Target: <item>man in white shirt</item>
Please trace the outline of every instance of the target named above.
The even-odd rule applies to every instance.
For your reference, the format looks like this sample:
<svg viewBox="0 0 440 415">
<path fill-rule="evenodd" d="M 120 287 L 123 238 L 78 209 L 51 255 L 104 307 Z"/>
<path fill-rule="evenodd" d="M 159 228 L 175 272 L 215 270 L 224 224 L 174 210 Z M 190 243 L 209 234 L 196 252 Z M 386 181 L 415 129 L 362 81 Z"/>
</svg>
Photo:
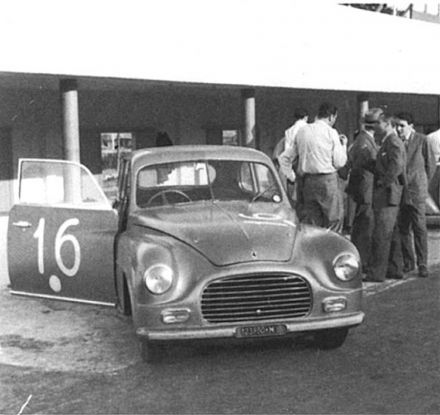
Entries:
<svg viewBox="0 0 440 415">
<path fill-rule="evenodd" d="M 285 135 L 284 137 L 285 141 L 284 150 L 288 147 L 294 146 L 294 142 L 299 129 L 307 124 L 309 115 L 307 109 L 299 108 L 295 110 L 294 116 L 295 120 L 294 124 L 285 131 Z"/>
<path fill-rule="evenodd" d="M 314 123 L 303 126 L 298 132 L 292 146 L 286 146 L 285 150 L 279 157 L 281 171 L 291 182 L 295 181 L 295 173 L 292 169 L 292 163 L 297 162 L 296 172 L 303 180 L 303 186 L 302 196 L 304 203 L 303 209 L 305 222 L 333 229 L 339 229 L 341 225 L 340 220 L 340 208 L 337 170 L 345 166 L 347 159 L 347 137 L 340 138 L 337 131 L 332 128 L 337 118 L 337 109 L 333 104 L 323 103 L 319 108 L 317 118 Z"/>
<path fill-rule="evenodd" d="M 440 162 L 440 129 L 429 134 L 427 137 L 428 146 L 430 150 L 433 154 L 435 158 L 436 163 Z"/>
<path fill-rule="evenodd" d="M 294 142 L 299 129 L 307 124 L 309 115 L 307 110 L 303 108 L 297 108 L 294 113 L 294 117 L 295 121 L 293 125 L 286 130 L 283 138 L 279 141 L 274 150 L 273 157 L 275 163 L 279 166 L 278 158 L 286 148 L 294 146 Z M 290 197 L 295 204 L 298 215 L 301 208 L 302 202 L 300 198 L 300 193 L 301 180 L 297 180 L 293 184 L 288 182 L 286 187 Z M 286 179 L 284 174 L 280 174 L 283 180 L 286 186 Z"/>
</svg>

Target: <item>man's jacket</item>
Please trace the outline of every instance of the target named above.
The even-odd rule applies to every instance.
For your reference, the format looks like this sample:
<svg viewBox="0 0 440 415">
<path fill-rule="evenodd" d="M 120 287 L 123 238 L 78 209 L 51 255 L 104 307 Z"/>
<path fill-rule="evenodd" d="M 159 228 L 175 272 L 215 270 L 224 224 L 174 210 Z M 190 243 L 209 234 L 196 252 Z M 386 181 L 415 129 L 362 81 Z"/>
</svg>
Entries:
<svg viewBox="0 0 440 415">
<path fill-rule="evenodd" d="M 368 166 L 375 162 L 377 156 L 378 148 L 372 136 L 365 131 L 363 129 L 357 136 L 349 152 L 350 176 L 346 191 L 353 199 L 358 204 L 371 204 L 373 199 L 374 175 L 371 171 L 367 170 Z"/>
<path fill-rule="evenodd" d="M 405 148 L 403 142 L 395 133 L 391 133 L 383 139 L 377 155 L 374 172 L 374 186 L 373 205 L 375 209 L 390 206 L 399 206 L 401 201 L 403 188 L 406 183 L 405 169 L 406 163 L 406 157 Z"/>
<path fill-rule="evenodd" d="M 428 196 L 428 183 L 435 171 L 435 161 L 433 153 L 429 150 L 426 136 L 417 132 L 413 132 L 405 145 L 406 147 L 407 160 L 406 165 L 406 172 L 407 184 L 404 190 L 402 203 L 410 205 L 424 204 Z"/>
</svg>

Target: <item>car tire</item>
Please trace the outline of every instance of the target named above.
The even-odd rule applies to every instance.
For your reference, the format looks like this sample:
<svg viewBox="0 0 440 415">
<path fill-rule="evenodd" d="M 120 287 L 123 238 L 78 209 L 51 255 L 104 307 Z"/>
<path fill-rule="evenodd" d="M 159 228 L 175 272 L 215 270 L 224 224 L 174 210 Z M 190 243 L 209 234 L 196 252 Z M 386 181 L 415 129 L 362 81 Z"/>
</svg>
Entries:
<svg viewBox="0 0 440 415">
<path fill-rule="evenodd" d="M 318 348 L 325 350 L 335 349 L 341 347 L 345 341 L 348 334 L 349 328 L 337 328 L 335 329 L 327 329 L 318 331 L 315 335 L 315 342 Z"/>
<path fill-rule="evenodd" d="M 141 356 L 143 361 L 149 363 L 154 363 L 160 361 L 161 358 L 163 354 L 163 352 L 162 348 L 160 344 L 156 342 L 152 342 L 144 340 L 140 342 L 140 348 Z"/>
</svg>

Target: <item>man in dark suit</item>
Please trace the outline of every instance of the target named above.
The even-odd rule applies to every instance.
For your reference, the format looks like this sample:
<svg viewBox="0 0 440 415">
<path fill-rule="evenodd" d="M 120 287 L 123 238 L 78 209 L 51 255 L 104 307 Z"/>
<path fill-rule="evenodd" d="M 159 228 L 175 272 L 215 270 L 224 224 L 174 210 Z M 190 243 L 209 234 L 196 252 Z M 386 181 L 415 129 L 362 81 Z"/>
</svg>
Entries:
<svg viewBox="0 0 440 415">
<path fill-rule="evenodd" d="M 365 115 L 363 122 L 363 127 L 357 136 L 348 154 L 350 170 L 350 176 L 346 191 L 356 204 L 356 208 L 351 231 L 351 240 L 358 250 L 361 258 L 363 271 L 366 272 L 370 260 L 372 237 L 374 225 L 373 196 L 374 174 L 367 168 L 375 163 L 378 149 L 374 136 L 375 114 L 376 109 L 368 111 Z"/>
<path fill-rule="evenodd" d="M 402 141 L 396 134 L 394 128 L 394 119 L 379 109 L 373 109 L 374 116 L 375 134 L 380 140 L 380 146 L 373 170 L 374 174 L 373 205 L 375 223 L 373 231 L 371 256 L 367 274 L 366 281 L 383 282 L 389 274 L 388 269 L 392 236 L 396 234 L 395 227 L 405 181 L 405 149 Z M 402 269 L 396 269 L 397 275 L 402 275 Z"/>
<path fill-rule="evenodd" d="M 396 115 L 396 129 L 406 148 L 406 170 L 407 184 L 404 190 L 398 223 L 402 246 L 401 244 L 404 264 L 404 271 L 409 272 L 415 268 L 415 261 L 413 249 L 413 243 L 410 231 L 412 229 L 414 237 L 414 244 L 417 261 L 418 271 L 420 277 L 428 277 L 427 264 L 428 249 L 426 221 L 425 213 L 426 207 L 426 200 L 428 196 L 428 183 L 434 172 L 435 168 L 435 161 L 433 153 L 429 150 L 426 136 L 422 134 L 415 132 L 412 113 L 402 112 Z"/>
</svg>

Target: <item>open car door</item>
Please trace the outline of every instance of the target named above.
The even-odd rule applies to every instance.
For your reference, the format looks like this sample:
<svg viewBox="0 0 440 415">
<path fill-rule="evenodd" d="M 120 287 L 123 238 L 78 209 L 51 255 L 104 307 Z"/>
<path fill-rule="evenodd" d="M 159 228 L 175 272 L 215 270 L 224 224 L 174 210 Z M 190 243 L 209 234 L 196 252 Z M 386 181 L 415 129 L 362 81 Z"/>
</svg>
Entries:
<svg viewBox="0 0 440 415">
<path fill-rule="evenodd" d="M 118 225 L 117 214 L 113 209 L 93 175 L 83 166 L 76 163 L 58 160 L 22 159 L 19 166 L 19 190 L 18 201 L 10 211 L 8 231 L 8 258 L 11 293 L 24 295 L 110 305 L 116 304 L 114 275 L 114 241 Z"/>
</svg>

